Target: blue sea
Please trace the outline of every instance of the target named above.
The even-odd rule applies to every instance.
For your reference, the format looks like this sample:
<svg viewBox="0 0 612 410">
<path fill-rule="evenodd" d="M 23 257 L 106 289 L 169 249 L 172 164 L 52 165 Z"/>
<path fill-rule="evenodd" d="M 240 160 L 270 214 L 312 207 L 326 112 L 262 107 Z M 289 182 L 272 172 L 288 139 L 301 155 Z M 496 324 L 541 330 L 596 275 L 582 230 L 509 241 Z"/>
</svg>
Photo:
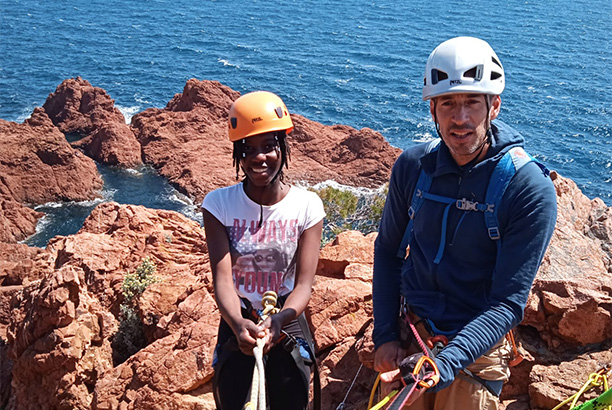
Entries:
<svg viewBox="0 0 612 410">
<path fill-rule="evenodd" d="M 502 97 L 501 119 L 518 129 L 526 138 L 527 150 L 559 173 L 574 180 L 589 198 L 599 197 L 612 206 L 612 35 L 612 2 L 608 0 L 560 0 L 553 2 L 536 0 L 472 1 L 447 0 L 443 2 L 394 0 L 376 1 L 348 0 L 261 1 L 257 0 L 150 0 L 145 2 L 108 0 L 68 1 L 0 0 L 0 119 L 21 122 L 65 79 L 79 76 L 106 90 L 129 121 L 134 114 L 151 107 L 163 107 L 191 78 L 215 80 L 241 92 L 263 89 L 280 94 L 291 111 L 325 124 L 345 124 L 358 128 L 369 127 L 382 133 L 393 146 L 406 148 L 435 134 L 426 103 L 420 99 L 425 60 L 437 44 L 453 36 L 468 35 L 484 38 L 495 49 L 507 72 L 507 85 Z M 177 210 L 197 219 L 195 206 L 149 169 L 123 170 L 99 167 L 106 183 L 102 199 Z M 43 247 L 52 235 L 76 233 L 95 202 L 45 205 L 37 208 L 49 214 L 40 225 L 38 233 L 26 243 Z"/>
</svg>

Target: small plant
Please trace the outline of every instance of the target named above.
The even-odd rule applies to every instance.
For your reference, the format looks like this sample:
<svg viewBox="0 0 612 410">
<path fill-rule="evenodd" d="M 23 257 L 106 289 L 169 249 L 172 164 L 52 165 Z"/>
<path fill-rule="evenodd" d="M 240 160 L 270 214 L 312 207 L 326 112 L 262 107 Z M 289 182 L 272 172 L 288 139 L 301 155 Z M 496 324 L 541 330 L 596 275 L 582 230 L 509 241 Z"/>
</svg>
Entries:
<svg viewBox="0 0 612 410">
<path fill-rule="evenodd" d="M 153 283 L 157 282 L 157 278 L 155 277 L 156 267 L 155 263 L 151 261 L 149 257 L 146 257 L 138 267 L 134 273 L 127 273 L 122 284 L 122 291 L 126 304 L 131 305 L 138 302 L 137 300 L 147 287 Z"/>
<path fill-rule="evenodd" d="M 139 298 L 149 285 L 158 281 L 158 279 L 155 275 L 156 269 L 155 263 L 147 256 L 133 273 L 127 273 L 124 278 L 121 289 L 124 299 L 120 306 L 120 319 L 119 328 L 112 341 L 113 355 L 114 366 L 122 363 L 138 351 L 146 346 L 146 341 L 143 322 L 138 313 Z"/>
<path fill-rule="evenodd" d="M 357 230 L 365 234 L 377 231 L 384 206 L 388 189 L 388 184 L 376 191 L 355 190 L 348 187 L 338 187 L 327 185 L 321 188 L 309 188 L 319 195 L 324 205 L 326 216 L 324 226 L 322 243 L 324 244 L 330 241 L 339 233 L 346 230 Z"/>
</svg>

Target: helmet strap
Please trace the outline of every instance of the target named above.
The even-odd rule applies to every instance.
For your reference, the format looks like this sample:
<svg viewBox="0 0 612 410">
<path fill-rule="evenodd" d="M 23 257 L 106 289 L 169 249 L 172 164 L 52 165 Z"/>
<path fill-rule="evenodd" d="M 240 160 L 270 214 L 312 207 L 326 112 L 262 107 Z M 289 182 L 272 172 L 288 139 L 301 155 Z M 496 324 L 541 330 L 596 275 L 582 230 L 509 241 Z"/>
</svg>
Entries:
<svg viewBox="0 0 612 410">
<path fill-rule="evenodd" d="M 439 123 L 437 119 L 437 101 L 435 98 L 433 101 L 434 107 L 433 111 L 434 121 L 436 131 L 439 138 L 443 141 L 442 135 L 441 135 L 440 131 L 440 127 Z"/>
<path fill-rule="evenodd" d="M 490 97 L 489 95 L 485 95 L 486 111 L 487 111 L 486 126 L 487 127 L 486 134 L 487 138 L 486 140 L 487 142 L 492 143 L 493 137 L 491 128 L 491 124 L 490 111 L 491 110 Z"/>
</svg>

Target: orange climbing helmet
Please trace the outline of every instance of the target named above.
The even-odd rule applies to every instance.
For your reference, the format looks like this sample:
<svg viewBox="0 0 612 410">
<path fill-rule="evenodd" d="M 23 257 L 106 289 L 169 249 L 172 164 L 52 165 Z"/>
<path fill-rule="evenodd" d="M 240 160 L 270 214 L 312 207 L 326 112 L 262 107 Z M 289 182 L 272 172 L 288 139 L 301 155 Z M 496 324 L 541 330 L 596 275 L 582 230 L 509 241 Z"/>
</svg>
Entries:
<svg viewBox="0 0 612 410">
<path fill-rule="evenodd" d="M 238 98 L 232 105 L 229 112 L 229 140 L 233 142 L 252 136 L 268 132 L 281 131 L 291 132 L 293 129 L 293 124 L 291 118 L 287 109 L 281 98 L 273 93 L 266 91 L 254 91 L 246 94 Z"/>
</svg>

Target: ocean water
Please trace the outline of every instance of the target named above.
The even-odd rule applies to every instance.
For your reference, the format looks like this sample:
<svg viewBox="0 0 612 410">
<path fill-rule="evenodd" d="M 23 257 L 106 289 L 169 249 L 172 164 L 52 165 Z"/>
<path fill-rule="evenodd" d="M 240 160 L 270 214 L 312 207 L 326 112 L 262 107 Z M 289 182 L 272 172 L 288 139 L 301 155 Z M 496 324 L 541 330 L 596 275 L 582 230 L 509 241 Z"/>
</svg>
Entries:
<svg viewBox="0 0 612 410">
<path fill-rule="evenodd" d="M 108 92 L 129 121 L 134 114 L 150 107 L 163 107 L 192 78 L 216 80 L 242 93 L 263 88 L 281 95 L 290 110 L 325 124 L 346 124 L 357 128 L 368 127 L 381 132 L 393 146 L 406 148 L 435 134 L 427 106 L 420 98 L 425 60 L 438 43 L 458 35 L 472 35 L 488 40 L 502 61 L 508 78 L 500 118 L 524 134 L 528 151 L 564 176 L 572 178 L 589 198 L 599 197 L 612 206 L 612 40 L 612 2 L 608 0 L 560 0 L 554 3 L 532 0 L 432 2 L 428 1 L 294 0 L 272 2 L 256 0 L 152 0 L 145 2 L 121 2 L 114 0 L 68 1 L 0 0 L 0 119 L 21 122 L 66 78 L 80 76 Z M 179 210 L 191 215 L 195 206 L 183 197 L 176 202 L 177 193 L 149 170 L 122 171 L 101 167 L 106 184 L 102 199 Z M 76 204 L 48 204 L 40 208 L 51 215 L 31 244 L 43 246 L 48 237 L 76 232 L 94 203 Z M 112 186 L 139 186 L 126 192 Z"/>
</svg>

